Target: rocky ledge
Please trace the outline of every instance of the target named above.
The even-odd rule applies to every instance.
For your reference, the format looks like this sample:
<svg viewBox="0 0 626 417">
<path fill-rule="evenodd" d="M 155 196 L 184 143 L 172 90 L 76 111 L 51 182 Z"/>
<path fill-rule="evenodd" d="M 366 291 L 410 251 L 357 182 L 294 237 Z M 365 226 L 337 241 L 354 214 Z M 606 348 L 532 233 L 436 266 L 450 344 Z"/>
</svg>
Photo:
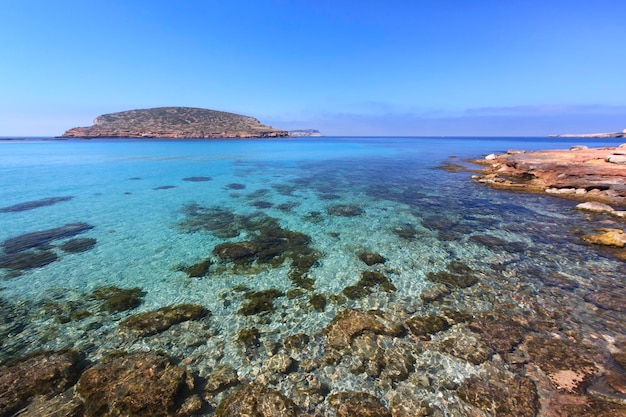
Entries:
<svg viewBox="0 0 626 417">
<path fill-rule="evenodd" d="M 162 107 L 158 108 L 133 110 L 97 116 L 93 125 L 88 127 L 78 127 L 67 130 L 61 137 L 68 138 L 222 138 L 261 138 L 284 137 L 290 136 L 287 131 L 275 129 L 270 126 L 263 125 L 256 118 L 237 114 L 199 108 L 179 107 Z"/>
<path fill-rule="evenodd" d="M 550 194 L 583 201 L 595 201 L 620 206 L 626 206 L 626 143 L 616 147 L 590 148 L 584 146 L 575 146 L 567 150 L 552 150 L 529 152 L 511 149 L 504 154 L 490 154 L 483 159 L 475 162 L 486 167 L 480 175 L 474 176 L 474 180 L 498 188 Z"/>
</svg>

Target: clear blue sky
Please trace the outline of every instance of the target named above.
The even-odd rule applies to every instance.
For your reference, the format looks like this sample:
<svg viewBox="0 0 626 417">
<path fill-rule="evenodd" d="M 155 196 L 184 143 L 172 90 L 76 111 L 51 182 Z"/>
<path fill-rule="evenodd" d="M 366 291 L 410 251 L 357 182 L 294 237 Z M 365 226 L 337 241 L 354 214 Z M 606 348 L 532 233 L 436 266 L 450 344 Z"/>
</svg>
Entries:
<svg viewBox="0 0 626 417">
<path fill-rule="evenodd" d="M 546 135 L 550 133 L 612 131 L 626 129 L 626 1 L 620 0 L 403 0 L 370 1 L 282 0 L 231 1 L 213 0 L 0 0 L 0 135 L 57 135 L 71 127 L 88 125 L 100 114 L 139 108 L 166 106 L 201 107 L 250 115 L 281 129 L 316 128 L 329 135 Z"/>
</svg>

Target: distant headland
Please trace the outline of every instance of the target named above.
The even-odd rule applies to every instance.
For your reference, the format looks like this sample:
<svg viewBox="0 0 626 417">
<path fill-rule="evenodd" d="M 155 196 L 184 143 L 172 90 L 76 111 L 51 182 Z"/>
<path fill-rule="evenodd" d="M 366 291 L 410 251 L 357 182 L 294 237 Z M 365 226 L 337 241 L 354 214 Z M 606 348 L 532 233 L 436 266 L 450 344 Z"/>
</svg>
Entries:
<svg viewBox="0 0 626 417">
<path fill-rule="evenodd" d="M 626 128 L 621 132 L 596 133 L 580 134 L 564 134 L 550 135 L 550 137 L 574 138 L 622 138 L 626 137 Z"/>
<path fill-rule="evenodd" d="M 291 130 L 288 132 L 290 137 L 320 137 L 324 135 L 318 130 L 312 129 L 300 129 L 298 130 Z"/>
<path fill-rule="evenodd" d="M 258 120 L 253 117 L 208 109 L 184 107 L 160 107 L 158 108 L 132 110 L 101 115 L 96 118 L 93 125 L 88 127 L 75 127 L 64 132 L 61 138 L 266 138 L 289 137 L 289 132 L 261 124 Z"/>
</svg>

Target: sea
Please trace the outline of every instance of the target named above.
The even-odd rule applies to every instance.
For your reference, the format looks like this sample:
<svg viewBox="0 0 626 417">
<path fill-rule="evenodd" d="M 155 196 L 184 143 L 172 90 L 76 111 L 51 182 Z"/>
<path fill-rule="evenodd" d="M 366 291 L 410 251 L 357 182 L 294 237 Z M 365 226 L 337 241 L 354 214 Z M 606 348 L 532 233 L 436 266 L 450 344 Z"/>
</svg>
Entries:
<svg viewBox="0 0 626 417">
<path fill-rule="evenodd" d="M 601 247 L 590 246 L 580 239 L 581 232 L 599 227 L 620 227 L 618 221 L 604 215 L 592 215 L 573 209 L 578 202 L 553 196 L 496 190 L 472 180 L 479 167 L 471 161 L 509 150 L 567 149 L 574 145 L 618 146 L 621 139 L 583 139 L 528 137 L 322 137 L 317 138 L 222 140 L 0 138 L 0 364 L 39 351 L 76 350 L 92 365 L 113 352 L 161 352 L 202 380 L 207 379 L 220 365 L 233 368 L 240 382 L 259 381 L 288 396 L 310 414 L 334 416 L 336 411 L 324 398 L 342 391 L 367 392 L 390 408 L 396 395 L 416 395 L 432 415 L 469 415 L 474 408 L 454 393 L 465 380 L 495 367 L 510 371 L 510 366 L 494 348 L 484 361 L 465 354 L 472 349 L 456 342 L 468 329 L 467 322 L 448 320 L 450 327 L 422 338 L 407 331 L 402 336 L 378 334 L 378 343 L 383 350 L 414 341 L 408 374 L 395 378 L 362 370 L 350 359 L 327 360 L 329 327 L 341 311 L 381 311 L 404 323 L 412 317 L 453 310 L 474 318 L 494 310 L 511 316 L 537 317 L 548 311 L 556 326 L 528 329 L 529 334 L 582 340 L 607 353 L 618 348 L 624 336 L 625 314 L 592 296 L 599 292 L 624 293 L 626 265 Z M 202 305 L 207 314 L 140 336 L 123 325 L 127 318 L 167 306 Z M 317 379 L 324 388 L 322 398 L 315 401 L 296 389 L 298 374 Z M 465 285 L 436 282 L 441 272 L 471 274 L 478 282 Z M 285 352 L 296 366 L 268 368 L 269 359 Z M 294 351 L 287 350 L 285 339 L 302 334 L 306 343 Z M 108 301 L 122 290 L 122 304 Z M 229 391 L 216 394 L 212 409 Z"/>
</svg>

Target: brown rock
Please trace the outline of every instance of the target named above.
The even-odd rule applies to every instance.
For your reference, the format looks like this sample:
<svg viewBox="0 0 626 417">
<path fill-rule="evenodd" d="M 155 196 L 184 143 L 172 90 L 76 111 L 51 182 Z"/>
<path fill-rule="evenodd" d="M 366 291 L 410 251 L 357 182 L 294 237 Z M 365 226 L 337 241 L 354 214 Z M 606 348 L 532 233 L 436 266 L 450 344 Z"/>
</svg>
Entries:
<svg viewBox="0 0 626 417">
<path fill-rule="evenodd" d="M 623 230 L 619 229 L 603 228 L 597 229 L 597 234 L 590 234 L 581 236 L 581 239 L 586 242 L 592 244 L 608 246 L 613 246 L 617 247 L 622 248 L 626 245 L 626 235 Z"/>
<path fill-rule="evenodd" d="M 294 402 L 280 393 L 260 384 L 251 384 L 240 387 L 224 398 L 217 408 L 215 413 L 216 417 L 233 417 L 237 416 L 246 417 L 296 417 L 298 409 Z"/>
<path fill-rule="evenodd" d="M 462 400 L 484 411 L 490 412 L 496 416 L 535 417 L 540 409 L 539 399 L 535 385 L 530 379 L 518 376 L 504 378 L 500 377 L 485 379 L 476 376 L 472 376 L 464 381 L 458 389 L 457 394 Z"/>
<path fill-rule="evenodd" d="M 185 404 L 184 390 L 193 388 L 193 384 L 183 368 L 172 365 L 167 357 L 151 353 L 137 353 L 131 354 L 111 355 L 105 358 L 96 366 L 86 371 L 79 380 L 78 389 L 85 402 L 85 413 L 86 417 L 95 416 L 175 416 L 187 416 L 200 410 L 189 410 L 187 402 L 186 411 L 181 411 L 181 407 Z"/>
<path fill-rule="evenodd" d="M 119 324 L 120 327 L 129 329 L 139 336 L 146 336 L 161 332 L 168 329 L 173 325 L 186 321 L 200 318 L 207 314 L 207 310 L 201 306 L 190 304 L 180 304 L 182 305 L 169 306 L 163 307 L 159 309 L 131 316 L 126 319 Z"/>
<path fill-rule="evenodd" d="M 329 396 L 327 400 L 332 406 L 336 408 L 337 417 L 392 417 L 389 412 L 380 402 L 375 396 L 364 392 L 344 391 Z"/>
<path fill-rule="evenodd" d="M 79 355 L 72 351 L 61 351 L 59 352 L 39 352 L 10 362 L 0 367 L 0 416 L 9 416 L 27 405 L 30 399 L 37 395 L 59 394 L 75 383 L 79 375 Z"/>
<path fill-rule="evenodd" d="M 626 166 L 620 163 L 612 163 L 621 161 L 620 157 L 614 155 L 616 147 L 586 149 L 538 151 L 513 154 L 495 155 L 486 160 L 477 162 L 488 167 L 481 176 L 477 176 L 476 180 L 497 188 L 514 189 L 542 193 L 551 190 L 553 194 L 585 201 L 599 201 L 611 204 L 623 205 L 626 201 Z M 573 190 L 573 192 L 559 192 L 567 189 Z M 575 190 L 582 190 L 587 191 L 579 193 Z"/>
<path fill-rule="evenodd" d="M 589 384 L 596 373 L 597 369 L 586 347 L 577 344 L 571 341 L 559 339 L 552 339 L 537 337 L 531 337 L 526 342 L 525 347 L 530 357 L 531 362 L 542 370 L 549 378 L 556 389 L 569 392 L 582 393 Z"/>
<path fill-rule="evenodd" d="M 324 330 L 327 342 L 330 346 L 336 349 L 341 349 L 350 347 L 351 341 L 357 336 L 367 331 L 377 334 L 391 335 L 394 336 L 400 334 L 403 330 L 402 324 L 390 320 L 384 312 L 374 310 L 366 311 L 354 309 L 350 309 L 339 312 Z"/>
</svg>

